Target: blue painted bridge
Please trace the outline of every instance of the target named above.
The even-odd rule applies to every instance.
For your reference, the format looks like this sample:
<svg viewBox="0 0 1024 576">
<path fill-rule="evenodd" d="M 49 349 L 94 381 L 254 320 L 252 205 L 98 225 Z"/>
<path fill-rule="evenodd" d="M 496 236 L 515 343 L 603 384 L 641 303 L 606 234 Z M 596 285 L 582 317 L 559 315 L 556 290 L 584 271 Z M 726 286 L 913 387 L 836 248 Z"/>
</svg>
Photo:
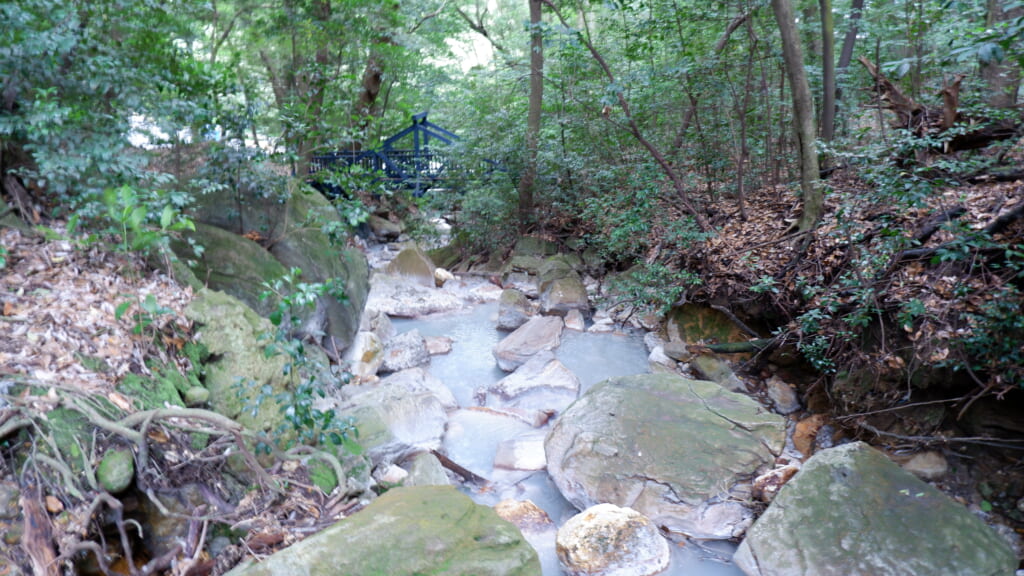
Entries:
<svg viewBox="0 0 1024 576">
<path fill-rule="evenodd" d="M 362 151 L 340 151 L 313 157 L 310 167 L 311 174 L 327 170 L 346 171 L 358 166 L 363 172 L 378 174 L 390 189 L 408 189 L 416 196 L 421 196 L 430 188 L 447 187 L 447 181 L 460 170 L 456 165 L 452 154 L 436 144 L 450 145 L 459 139 L 457 135 L 427 120 L 427 112 L 412 115 L 412 124 L 384 141 L 378 148 Z M 331 193 L 338 194 L 342 190 L 330 190 Z"/>
</svg>

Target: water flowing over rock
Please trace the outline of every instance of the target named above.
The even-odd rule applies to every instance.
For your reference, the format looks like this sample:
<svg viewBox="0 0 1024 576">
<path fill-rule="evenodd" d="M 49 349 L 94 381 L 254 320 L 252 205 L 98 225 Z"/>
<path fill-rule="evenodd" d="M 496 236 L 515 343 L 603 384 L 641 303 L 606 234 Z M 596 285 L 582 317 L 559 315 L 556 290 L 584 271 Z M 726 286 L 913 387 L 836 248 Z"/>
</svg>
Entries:
<svg viewBox="0 0 1024 576">
<path fill-rule="evenodd" d="M 740 502 L 749 495 L 749 479 L 773 463 L 786 438 L 783 418 L 766 412 L 760 404 L 746 396 L 730 392 L 715 383 L 686 379 L 674 374 L 646 374 L 609 379 L 592 387 L 561 415 L 550 431 L 545 445 L 549 473 L 564 496 L 580 510 L 603 502 L 634 508 L 668 530 L 696 538 L 727 539 L 740 535 L 752 521 L 752 512 Z"/>
<path fill-rule="evenodd" d="M 385 343 L 382 361 L 380 368 L 382 372 L 396 372 L 430 363 L 430 355 L 425 340 L 418 330 L 412 330 L 393 337 Z"/>
<path fill-rule="evenodd" d="M 499 367 L 506 372 L 511 372 L 541 351 L 552 350 L 558 347 L 561 341 L 561 334 L 564 324 L 563 320 L 559 317 L 535 317 L 510 334 L 495 346 L 493 353 Z"/>
<path fill-rule="evenodd" d="M 412 453 L 439 448 L 448 421 L 446 404 L 451 402 L 451 392 L 438 391 L 425 379 L 410 371 L 410 375 L 400 373 L 375 385 L 349 386 L 342 390 L 347 396 L 336 409 L 338 420 L 353 419 L 359 431 L 359 442 L 374 464 L 395 462 Z"/>
<path fill-rule="evenodd" d="M 381 313 L 400 318 L 414 318 L 433 313 L 459 310 L 465 306 L 463 299 L 457 294 L 446 289 L 439 289 L 433 286 L 433 279 L 430 286 L 410 282 L 402 276 L 388 274 L 374 273 L 366 306 L 367 312 Z"/>
<path fill-rule="evenodd" d="M 499 307 L 497 325 L 498 330 L 512 331 L 518 328 L 527 322 L 533 315 L 533 307 L 525 295 L 517 289 L 506 289 L 502 291 L 499 301 Z"/>
<path fill-rule="evenodd" d="M 733 560 L 748 576 L 918 576 L 927 574 L 986 576 L 1013 575 L 1018 560 L 1005 541 L 964 507 L 902 469 L 877 450 L 858 442 L 822 451 L 806 462 L 800 472 L 781 490 L 772 504 L 750 529 Z"/>
<path fill-rule="evenodd" d="M 500 518 L 491 508 L 477 504 L 451 486 L 392 488 L 362 511 L 342 520 L 321 532 L 271 556 L 258 564 L 244 564 L 229 573 L 234 576 L 257 576 L 287 574 L 416 575 L 477 576 L 538 576 L 541 570 L 537 555 L 514 525 Z"/>
<path fill-rule="evenodd" d="M 656 574 L 668 567 L 670 559 L 670 551 L 668 543 L 660 534 L 657 527 L 646 517 L 631 508 L 621 508 L 612 504 L 598 504 L 569 519 L 558 531 L 556 544 L 558 557 L 567 574 L 571 576 L 648 576 Z"/>
</svg>

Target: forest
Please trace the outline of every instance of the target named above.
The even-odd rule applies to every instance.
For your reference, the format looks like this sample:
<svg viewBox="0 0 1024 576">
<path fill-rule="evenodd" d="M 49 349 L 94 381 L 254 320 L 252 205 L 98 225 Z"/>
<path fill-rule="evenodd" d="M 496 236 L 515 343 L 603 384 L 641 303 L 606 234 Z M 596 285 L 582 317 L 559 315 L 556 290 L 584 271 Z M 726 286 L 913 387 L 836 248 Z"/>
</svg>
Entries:
<svg viewBox="0 0 1024 576">
<path fill-rule="evenodd" d="M 454 228 L 459 262 L 480 263 L 507 255 L 520 236 L 543 238 L 574 252 L 595 254 L 616 304 L 656 316 L 684 303 L 702 303 L 726 314 L 750 338 L 699 347 L 743 360 L 743 370 L 759 375 L 786 359 L 809 409 L 829 414 L 850 436 L 893 446 L 985 447 L 999 450 L 999 466 L 1019 467 L 1024 359 L 1024 155 L 1019 73 L 1024 63 L 1024 2 L 1017 0 L 445 0 L 374 1 L 368 0 L 17 0 L 0 4 L 0 214 L 30 227 L 55 227 L 84 248 L 112 245 L 153 263 L 190 228 L 196 199 L 223 191 L 262 195 L 327 186 L 350 233 L 376 211 L 402 218 L 416 235 L 431 236 L 430 219 L 443 216 Z M 417 197 L 393 190 L 372 171 L 310 171 L 319 156 L 375 149 L 422 113 L 460 138 L 444 148 L 455 164 L 444 186 Z M 1018 526 L 1024 526 L 1020 479 L 993 502 Z M 4 454 L 14 450 L 8 435 L 26 424 L 6 416 L 0 423 Z M 0 276 L 14 257 L 0 244 Z"/>
</svg>

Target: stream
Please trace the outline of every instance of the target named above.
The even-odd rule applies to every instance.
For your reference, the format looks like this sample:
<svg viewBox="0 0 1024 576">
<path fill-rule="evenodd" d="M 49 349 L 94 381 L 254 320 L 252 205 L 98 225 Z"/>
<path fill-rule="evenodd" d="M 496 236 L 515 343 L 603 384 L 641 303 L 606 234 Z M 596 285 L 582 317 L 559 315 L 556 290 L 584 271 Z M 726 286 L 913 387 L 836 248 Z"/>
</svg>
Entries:
<svg viewBox="0 0 1024 576">
<path fill-rule="evenodd" d="M 416 329 L 424 336 L 446 336 L 454 340 L 450 354 L 431 357 L 430 372 L 446 384 L 458 401 L 459 408 L 451 414 L 442 449 L 450 459 L 492 482 L 485 491 L 468 484 L 459 488 L 479 503 L 492 506 L 503 500 L 529 500 L 545 511 L 556 526 L 560 526 L 578 511 L 562 497 L 546 471 L 508 470 L 495 466 L 495 453 L 501 443 L 512 438 L 543 441 L 551 422 L 539 429 L 505 415 L 478 410 L 475 395 L 477 388 L 495 382 L 508 375 L 497 367 L 491 349 L 507 334 L 496 330 L 497 303 L 475 305 L 466 311 L 431 315 L 413 319 L 394 319 L 393 324 L 399 333 Z M 649 372 L 648 357 L 641 335 L 616 333 L 583 333 L 565 329 L 555 356 L 579 378 L 582 392 L 606 378 Z M 706 542 L 687 541 L 671 545 L 673 562 L 662 574 L 670 576 L 742 576 L 742 572 L 729 562 L 736 545 L 726 542 Z M 563 576 L 555 551 L 555 532 L 550 531 L 526 537 L 539 553 L 544 576 Z"/>
</svg>

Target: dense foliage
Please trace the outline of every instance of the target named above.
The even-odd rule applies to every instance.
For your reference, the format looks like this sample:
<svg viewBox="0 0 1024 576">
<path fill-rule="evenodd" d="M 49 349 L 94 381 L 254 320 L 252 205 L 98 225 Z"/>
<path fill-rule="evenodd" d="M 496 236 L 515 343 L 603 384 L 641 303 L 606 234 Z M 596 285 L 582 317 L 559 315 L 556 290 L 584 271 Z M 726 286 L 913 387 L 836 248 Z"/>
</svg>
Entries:
<svg viewBox="0 0 1024 576">
<path fill-rule="evenodd" d="M 506 0 L 375 2 L 364 0 L 285 0 L 271 4 L 242 0 L 159 2 L 19 0 L 2 4 L 0 144 L 4 199 L 26 218 L 73 217 L 95 231 L 137 237 L 187 226 L 188 205 L 195 194 L 245 188 L 280 193 L 288 174 L 305 174 L 312 155 L 335 150 L 371 148 L 422 110 L 463 136 L 456 148 L 465 166 L 500 166 L 463 184 L 464 194 L 428 198 L 419 207 L 449 215 L 477 249 L 506 248 L 520 229 L 574 240 L 601 253 L 610 270 L 628 270 L 648 284 L 633 291 L 637 303 L 663 306 L 683 291 L 700 297 L 701 269 L 694 256 L 726 221 L 751 218 L 747 200 L 753 191 L 779 185 L 799 207 L 795 179 L 802 165 L 791 127 L 793 107 L 773 5 L 757 0 L 589 2 L 584 0 L 543 0 L 540 23 L 529 24 L 529 2 Z M 818 143 L 822 168 L 855 170 L 872 188 L 871 201 L 907 214 L 949 187 L 996 168 L 1013 154 L 1021 122 L 1017 99 L 1024 7 L 1017 1 L 902 0 L 886 2 L 800 0 L 792 5 L 822 139 Z M 809 359 L 826 373 L 845 360 L 844 334 L 860 334 L 876 324 L 937 317 L 920 299 L 880 301 L 881 285 L 866 285 L 865 277 L 881 278 L 916 240 L 901 224 L 886 222 L 873 236 L 887 239 L 835 278 L 802 277 L 787 288 L 785 277 L 754 271 L 749 292 L 769 303 L 781 303 L 783 290 L 805 295 L 768 315 L 797 339 Z M 984 382 L 1019 386 L 1020 326 L 1011 311 L 1021 303 L 1021 256 L 987 235 L 949 225 L 951 241 L 931 257 L 961 277 L 997 278 L 998 297 L 941 316 L 960 338 L 951 364 Z M 535 136 L 527 130 L 533 40 L 543 46 L 541 121 Z M 857 208 L 833 196 L 828 209 L 841 225 L 827 233 L 852 238 L 859 232 L 841 222 Z M 375 187 L 371 179 L 341 175 L 341 189 Z M 519 175 L 535 170 L 526 207 Z M 1002 130 L 1005 135 L 968 147 L 973 138 Z M 823 61 L 827 38 L 834 41 L 836 60 Z M 902 125 L 892 110 L 921 112 Z M 915 107 L 899 109 L 893 96 L 906 97 Z M 365 213 L 348 205 L 353 225 Z"/>
</svg>

